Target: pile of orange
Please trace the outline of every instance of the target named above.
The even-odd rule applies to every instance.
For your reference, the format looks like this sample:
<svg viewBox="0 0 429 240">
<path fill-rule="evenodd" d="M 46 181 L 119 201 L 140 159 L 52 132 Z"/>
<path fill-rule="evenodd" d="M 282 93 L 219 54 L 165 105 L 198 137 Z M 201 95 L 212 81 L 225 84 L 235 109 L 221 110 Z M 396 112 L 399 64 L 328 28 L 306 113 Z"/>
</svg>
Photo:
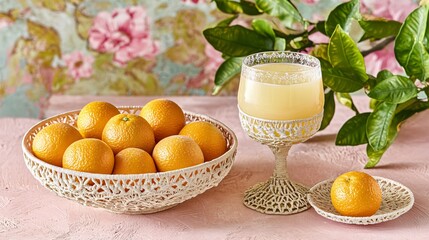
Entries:
<svg viewBox="0 0 429 240">
<path fill-rule="evenodd" d="M 34 155 L 44 161 L 56 166 L 83 172 L 110 174 L 135 174 L 161 172 L 169 171 L 194 166 L 214 159 L 227 152 L 227 143 L 221 131 L 213 124 L 209 122 L 193 122 L 186 124 L 185 116 L 181 107 L 171 100 L 163 99 L 156 99 L 147 103 L 141 110 L 139 115 L 133 114 L 121 114 L 115 106 L 106 102 L 91 102 L 84 106 L 77 117 L 76 127 L 63 123 L 57 123 L 49 125 L 38 132 L 33 141 L 32 148 Z"/>
</svg>

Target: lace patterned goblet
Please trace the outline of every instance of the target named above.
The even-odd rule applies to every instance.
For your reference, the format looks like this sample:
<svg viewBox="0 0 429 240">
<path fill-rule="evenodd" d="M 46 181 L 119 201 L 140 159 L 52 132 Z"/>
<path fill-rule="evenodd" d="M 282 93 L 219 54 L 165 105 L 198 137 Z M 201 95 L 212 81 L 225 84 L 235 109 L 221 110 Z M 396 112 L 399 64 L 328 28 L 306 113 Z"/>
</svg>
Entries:
<svg viewBox="0 0 429 240">
<path fill-rule="evenodd" d="M 310 207 L 306 197 L 309 188 L 289 180 L 287 168 L 287 159 L 288 153 L 293 144 L 304 142 L 315 134 L 320 127 L 323 115 L 324 92 L 320 67 L 320 63 L 317 58 L 301 53 L 279 51 L 263 52 L 247 56 L 243 61 L 238 96 L 239 117 L 242 127 L 249 137 L 269 147 L 275 155 L 275 168 L 272 177 L 265 182 L 258 184 L 245 191 L 244 204 L 248 207 L 257 211 L 269 214 L 294 214 L 305 210 Z"/>
</svg>

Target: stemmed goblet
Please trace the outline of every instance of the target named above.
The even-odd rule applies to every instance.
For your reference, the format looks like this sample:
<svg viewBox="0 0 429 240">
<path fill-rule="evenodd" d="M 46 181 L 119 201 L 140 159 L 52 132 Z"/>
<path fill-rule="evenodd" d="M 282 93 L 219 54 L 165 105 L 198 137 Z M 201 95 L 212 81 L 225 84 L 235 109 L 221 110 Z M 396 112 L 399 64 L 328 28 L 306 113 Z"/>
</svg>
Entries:
<svg viewBox="0 0 429 240">
<path fill-rule="evenodd" d="M 238 104 L 240 121 L 243 128 L 249 137 L 270 148 L 275 156 L 275 166 L 273 174 L 267 181 L 257 184 L 246 191 L 244 198 L 244 204 L 248 207 L 257 211 L 269 214 L 294 214 L 305 210 L 310 207 L 306 197 L 309 188 L 288 179 L 287 162 L 288 153 L 293 144 L 304 142 L 311 137 L 318 131 L 323 117 L 324 91 L 319 59 L 306 54 L 286 51 L 273 51 L 253 54 L 245 57 L 243 61 L 238 94 Z"/>
</svg>

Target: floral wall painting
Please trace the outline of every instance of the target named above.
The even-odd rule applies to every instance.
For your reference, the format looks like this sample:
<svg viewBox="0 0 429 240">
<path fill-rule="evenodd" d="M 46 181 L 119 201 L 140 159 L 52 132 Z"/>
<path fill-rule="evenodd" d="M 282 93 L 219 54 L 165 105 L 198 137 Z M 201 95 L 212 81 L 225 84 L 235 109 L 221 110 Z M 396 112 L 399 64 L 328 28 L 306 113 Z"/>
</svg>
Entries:
<svg viewBox="0 0 429 240">
<path fill-rule="evenodd" d="M 161 0 L 157 1 L 143 0 L 54 0 L 0 0 L 0 117 L 11 116 L 42 118 L 52 94 L 82 95 L 211 95 L 213 90 L 213 80 L 217 69 L 223 61 L 221 54 L 205 41 L 202 31 L 226 16 L 217 11 L 215 2 L 200 0 Z M 396 20 L 402 20 L 419 4 L 412 0 L 361 0 L 362 4 L 370 13 Z M 343 2 L 339 0 L 297 0 L 293 1 L 307 19 L 323 19 L 334 7 Z M 375 72 L 397 62 L 390 60 L 394 50 L 389 47 L 366 57 Z M 237 80 L 220 91 L 220 95 L 236 95 Z M 246 19 L 237 18 L 233 24 L 247 25 Z M 398 65 L 397 72 L 403 71 Z"/>
<path fill-rule="evenodd" d="M 90 48 L 101 53 L 109 53 L 113 54 L 113 62 L 120 66 L 124 66 L 130 61 L 138 58 L 153 59 L 159 52 L 159 43 L 153 40 L 151 36 L 149 18 L 145 9 L 141 6 L 133 6 L 131 7 L 116 9 L 112 13 L 102 12 L 100 13 L 94 18 L 93 23 L 89 31 L 89 36 L 88 40 Z"/>
</svg>

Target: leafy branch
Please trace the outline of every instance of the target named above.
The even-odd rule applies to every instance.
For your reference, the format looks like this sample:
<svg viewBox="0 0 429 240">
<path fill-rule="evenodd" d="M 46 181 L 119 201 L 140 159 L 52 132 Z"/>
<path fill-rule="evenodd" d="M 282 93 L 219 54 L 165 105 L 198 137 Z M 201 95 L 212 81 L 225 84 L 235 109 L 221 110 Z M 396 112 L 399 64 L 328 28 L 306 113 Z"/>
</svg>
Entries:
<svg viewBox="0 0 429 240">
<path fill-rule="evenodd" d="M 361 52 L 364 57 L 372 53 L 383 49 L 388 45 L 393 42 L 394 42 L 395 38 L 395 36 L 391 36 L 378 43 L 369 49 L 367 50 L 361 51 Z"/>
<path fill-rule="evenodd" d="M 335 106 L 337 102 L 346 106 L 355 112 L 355 116 L 346 121 L 337 134 L 336 144 L 341 146 L 367 144 L 368 163 L 364 167 L 369 168 L 376 166 L 385 152 L 395 141 L 402 123 L 416 113 L 429 108 L 428 96 L 429 90 L 427 79 L 429 78 L 429 21 L 429 6 L 423 5 L 413 11 L 402 23 L 388 19 L 376 18 L 366 19 L 360 12 L 360 0 L 353 0 L 338 5 L 329 15 L 325 21 L 311 22 L 305 19 L 290 0 L 257 0 L 253 1 L 243 0 L 214 0 L 219 10 L 232 16 L 219 22 L 216 26 L 206 29 L 203 33 L 208 42 L 216 49 L 224 54 L 225 61 L 218 69 L 215 78 L 215 88 L 214 93 L 218 93 L 227 84 L 241 72 L 241 62 L 244 56 L 257 52 L 274 50 L 305 51 L 317 57 L 321 62 L 323 81 L 326 89 L 325 95 L 324 118 L 322 122 L 321 130 L 328 126 L 335 113 Z M 381 71 L 375 76 L 368 75 L 363 57 L 384 48 L 393 42 L 396 60 L 404 69 L 407 76 L 395 75 L 388 70 Z M 351 93 L 362 90 L 370 98 L 372 112 L 359 112 L 354 104 Z M 310 40 L 309 35 L 320 32 L 330 38 L 328 44 L 315 43 Z M 243 15 L 251 19 L 251 25 L 247 27 L 232 25 L 233 21 Z M 376 42 L 371 48 L 363 50 L 358 47 L 358 42 Z M 360 28 L 361 36 L 353 36 L 351 29 Z M 425 87 L 417 87 L 417 81 Z"/>
</svg>

